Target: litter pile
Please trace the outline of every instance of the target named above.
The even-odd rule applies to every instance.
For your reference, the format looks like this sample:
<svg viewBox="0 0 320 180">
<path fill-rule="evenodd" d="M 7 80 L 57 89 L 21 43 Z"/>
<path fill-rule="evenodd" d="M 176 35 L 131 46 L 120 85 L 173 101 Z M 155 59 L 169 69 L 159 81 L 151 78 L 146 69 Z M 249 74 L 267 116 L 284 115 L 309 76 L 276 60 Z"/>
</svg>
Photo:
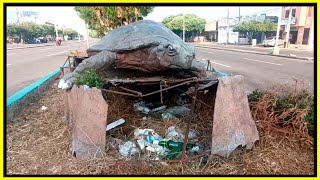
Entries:
<svg viewBox="0 0 320 180">
<path fill-rule="evenodd" d="M 141 160 L 180 160 L 185 154 L 187 158 L 204 156 L 209 154 L 211 148 L 212 120 L 214 99 L 207 97 L 211 97 L 216 88 L 216 84 L 209 86 L 205 91 L 198 91 L 198 97 L 192 102 L 192 96 L 185 93 L 190 88 L 192 84 L 184 84 L 177 88 L 173 88 L 166 91 L 161 91 L 161 97 L 159 93 L 144 97 L 137 97 L 126 94 L 122 95 L 120 90 L 129 90 L 141 96 L 154 89 L 155 91 L 159 86 L 160 82 L 175 83 L 172 79 L 170 81 L 163 78 L 149 77 L 151 78 L 137 78 L 134 80 L 126 78 L 119 79 L 105 80 L 117 86 L 110 87 L 110 90 L 103 90 L 103 94 L 109 106 L 108 119 L 108 127 L 112 124 L 118 124 L 112 129 L 107 129 L 107 154 L 117 154 L 121 158 L 130 158 L 137 157 Z M 175 79 L 176 83 L 182 84 L 185 81 Z M 188 133 L 185 139 L 186 131 Z"/>
</svg>

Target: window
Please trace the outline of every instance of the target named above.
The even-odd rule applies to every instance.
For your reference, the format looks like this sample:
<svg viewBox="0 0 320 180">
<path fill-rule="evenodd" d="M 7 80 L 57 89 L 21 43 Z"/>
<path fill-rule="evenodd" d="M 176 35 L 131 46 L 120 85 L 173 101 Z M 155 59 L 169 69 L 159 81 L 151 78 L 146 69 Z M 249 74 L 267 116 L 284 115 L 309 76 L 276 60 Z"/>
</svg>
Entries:
<svg viewBox="0 0 320 180">
<path fill-rule="evenodd" d="M 288 18 L 289 16 L 289 10 L 286 10 L 285 14 L 285 18 Z"/>
<path fill-rule="evenodd" d="M 285 14 L 285 18 L 289 18 L 290 10 L 286 10 Z M 296 9 L 292 9 L 292 15 L 291 13 L 292 17 L 295 17 L 296 13 Z"/>
<path fill-rule="evenodd" d="M 295 17 L 296 11 L 296 9 L 292 9 L 292 17 Z"/>
</svg>

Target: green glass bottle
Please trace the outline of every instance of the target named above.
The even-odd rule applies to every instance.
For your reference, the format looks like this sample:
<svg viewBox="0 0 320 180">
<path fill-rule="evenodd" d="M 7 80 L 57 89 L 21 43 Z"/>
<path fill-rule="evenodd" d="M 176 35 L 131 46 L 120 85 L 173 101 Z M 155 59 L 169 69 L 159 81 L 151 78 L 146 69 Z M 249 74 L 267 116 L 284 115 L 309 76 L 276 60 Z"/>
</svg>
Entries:
<svg viewBox="0 0 320 180">
<path fill-rule="evenodd" d="M 165 160 L 172 160 L 177 158 L 180 154 L 183 148 L 183 144 L 182 142 L 178 142 L 171 140 L 167 141 L 161 141 L 160 140 L 159 145 L 168 149 L 169 150 L 168 154 L 165 158 Z M 194 145 L 195 144 L 192 144 L 188 143 L 186 149 L 187 150 L 191 149 Z"/>
<path fill-rule="evenodd" d="M 171 150 L 178 148 L 181 148 L 182 150 L 183 144 L 184 143 L 173 141 L 174 140 L 170 140 L 168 141 L 161 141 L 160 140 L 159 145 L 168 149 Z"/>
</svg>

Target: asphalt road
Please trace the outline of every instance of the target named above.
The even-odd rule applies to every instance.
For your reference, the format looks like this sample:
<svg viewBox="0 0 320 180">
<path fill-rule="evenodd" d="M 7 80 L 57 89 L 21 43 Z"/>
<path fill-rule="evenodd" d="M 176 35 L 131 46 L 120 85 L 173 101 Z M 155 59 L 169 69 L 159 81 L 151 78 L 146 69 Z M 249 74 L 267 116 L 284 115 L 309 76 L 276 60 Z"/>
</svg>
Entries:
<svg viewBox="0 0 320 180">
<path fill-rule="evenodd" d="M 294 79 L 298 79 L 300 81 L 300 85 L 304 82 L 304 87 L 309 89 L 312 93 L 314 86 L 314 65 L 313 61 L 298 60 L 294 59 L 270 56 L 246 53 L 218 50 L 214 49 L 202 48 L 196 47 L 196 53 L 197 59 L 210 59 L 212 62 L 212 66 L 217 70 L 230 74 L 237 75 L 235 74 L 243 75 L 245 79 L 245 87 L 248 92 L 257 89 L 267 90 L 275 85 L 294 84 Z"/>
<path fill-rule="evenodd" d="M 220 48 L 226 48 L 249 51 L 255 51 L 267 54 L 273 51 L 274 47 L 264 47 L 261 45 L 256 46 L 258 47 L 253 47 L 250 45 L 226 45 L 208 42 L 206 43 L 200 43 L 197 45 L 202 45 L 215 47 Z M 282 47 L 284 46 L 279 46 L 279 51 L 280 55 L 284 55 L 289 56 L 291 55 L 301 57 L 310 58 L 314 58 L 314 54 L 313 50 L 309 48 L 305 49 L 287 49 Z"/>
<path fill-rule="evenodd" d="M 197 59 L 210 59 L 214 68 L 220 71 L 230 74 L 239 74 L 245 76 L 245 87 L 248 93 L 249 92 L 256 89 L 266 89 L 271 87 L 276 84 L 293 83 L 293 78 L 295 78 L 305 82 L 305 86 L 308 86 L 313 93 L 314 79 L 314 73 L 313 69 L 314 63 L 311 61 L 296 60 L 292 59 L 253 54 L 247 53 L 242 53 L 227 51 L 204 48 L 196 48 Z M 31 48 L 7 50 L 7 97 L 9 97 L 20 90 L 62 65 L 65 61 L 67 57 L 67 53 L 69 49 L 86 48 L 86 42 L 69 42 L 64 44 L 63 42 L 61 46 L 51 46 Z M 95 40 L 90 42 L 90 45 L 94 44 Z"/>
<path fill-rule="evenodd" d="M 6 96 L 7 98 L 22 89 L 59 67 L 64 63 L 67 58 L 68 50 L 73 50 L 77 49 L 82 48 L 86 49 L 86 41 L 79 42 L 77 41 L 72 41 L 70 42 L 62 42 L 61 46 L 47 46 L 30 48 L 16 49 L 10 49 L 14 47 L 10 47 L 6 52 L 7 62 L 6 61 L 7 73 L 7 94 Z M 89 41 L 89 46 L 93 44 L 95 40 Z M 30 46 L 38 46 L 36 45 L 27 45 Z"/>
</svg>

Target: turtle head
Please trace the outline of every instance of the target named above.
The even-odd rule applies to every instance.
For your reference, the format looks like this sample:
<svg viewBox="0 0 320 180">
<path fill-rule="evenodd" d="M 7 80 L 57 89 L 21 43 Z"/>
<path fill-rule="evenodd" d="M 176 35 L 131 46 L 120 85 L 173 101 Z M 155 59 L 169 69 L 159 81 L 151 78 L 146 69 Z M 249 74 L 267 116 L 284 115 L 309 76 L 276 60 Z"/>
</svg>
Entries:
<svg viewBox="0 0 320 180">
<path fill-rule="evenodd" d="M 159 46 L 157 52 L 159 60 L 160 58 L 160 63 L 164 66 L 171 67 L 169 68 L 176 69 L 190 69 L 192 62 L 195 58 L 195 51 L 193 47 L 183 42 L 180 42 L 176 43 L 169 43 L 165 45 Z"/>
</svg>

